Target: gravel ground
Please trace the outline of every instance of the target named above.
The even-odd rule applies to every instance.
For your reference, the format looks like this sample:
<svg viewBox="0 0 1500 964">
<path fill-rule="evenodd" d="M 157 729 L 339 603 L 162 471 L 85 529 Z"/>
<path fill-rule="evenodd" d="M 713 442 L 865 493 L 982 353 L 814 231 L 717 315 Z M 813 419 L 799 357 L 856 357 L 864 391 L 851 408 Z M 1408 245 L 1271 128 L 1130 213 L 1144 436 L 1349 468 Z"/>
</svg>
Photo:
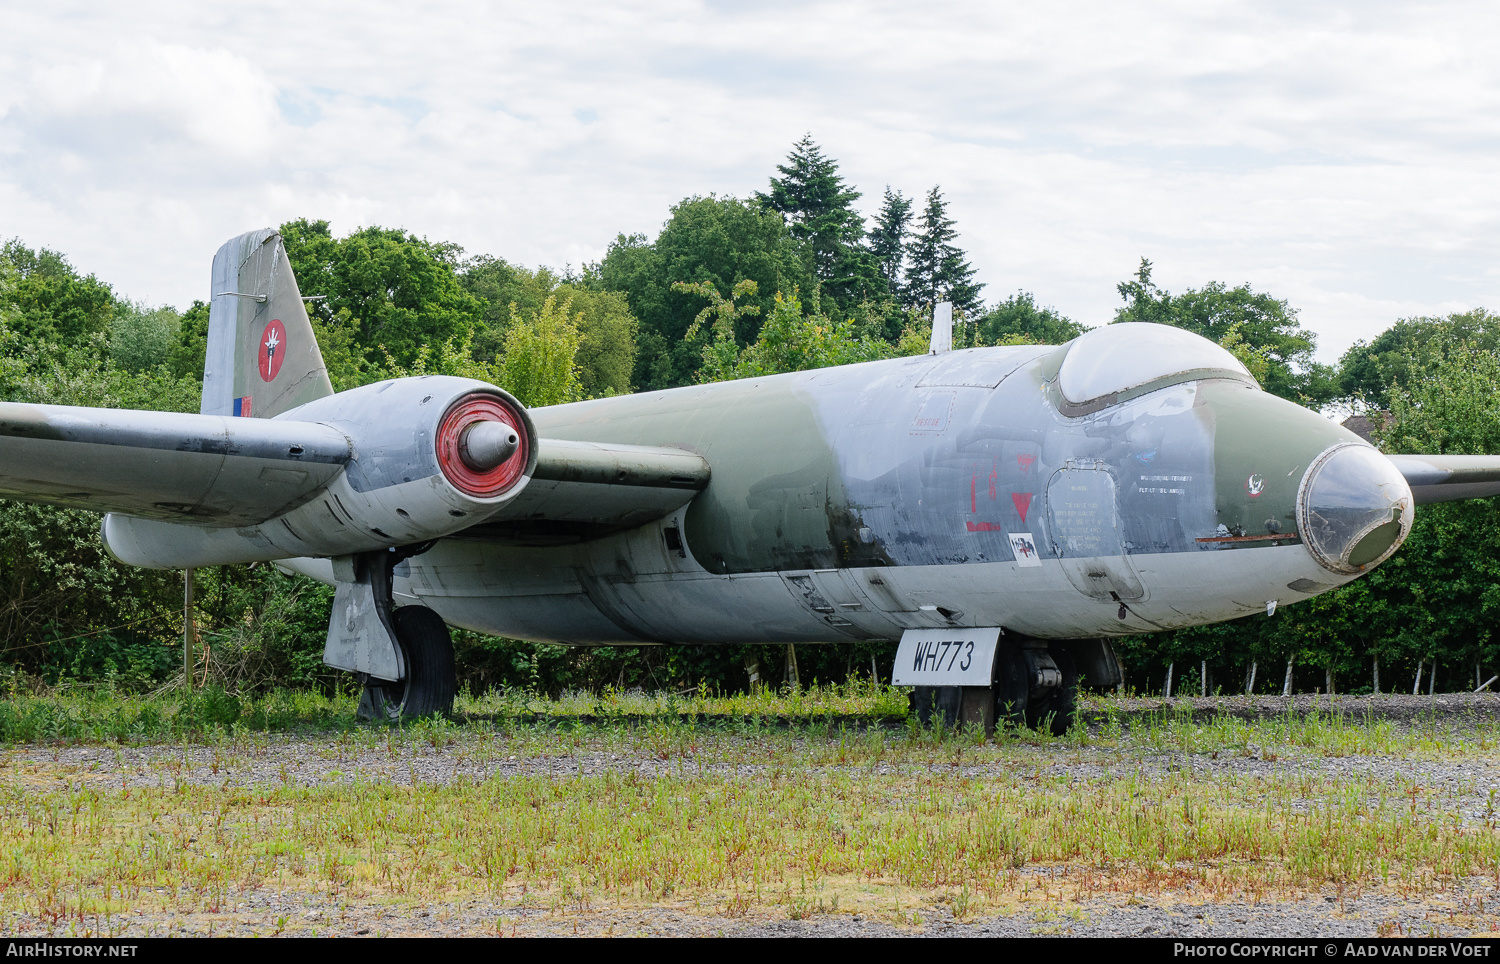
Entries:
<svg viewBox="0 0 1500 964">
<path fill-rule="evenodd" d="M 1475 881 L 1448 894 L 1418 902 L 1380 894 L 1317 894 L 1293 901 L 1214 904 L 1184 892 L 1167 899 L 1096 901 L 1028 906 L 1007 916 L 957 922 L 946 904 L 933 902 L 916 909 L 921 921 L 899 926 L 847 913 L 820 914 L 804 919 L 716 916 L 713 909 L 665 903 L 647 909 L 595 908 L 563 913 L 478 899 L 415 908 L 371 901 L 351 904 L 321 894 L 248 892 L 218 914 L 128 913 L 75 929 L 126 935 L 441 935 L 1014 936 L 1043 935 L 1191 937 L 1461 936 L 1500 933 L 1500 894 L 1495 880 Z M 17 746 L 0 751 L 0 779 L 47 786 L 85 785 L 98 790 L 191 783 L 220 786 L 323 785 L 360 781 L 443 783 L 527 774 L 563 777 L 626 770 L 647 774 L 707 774 L 754 780 L 767 766 L 698 761 L 690 756 L 665 760 L 629 753 L 579 752 L 542 756 L 515 752 L 498 738 L 459 727 L 448 746 L 388 739 L 257 735 L 223 746 Z M 1179 752 L 1094 753 L 1068 744 L 1017 746 L 1004 762 L 884 765 L 879 772 L 917 772 L 932 766 L 981 778 L 1036 764 L 1056 779 L 1089 780 L 1183 769 L 1253 777 L 1296 772 L 1411 780 L 1441 793 L 1456 818 L 1478 822 L 1486 816 L 1492 790 L 1500 789 L 1500 751 L 1475 759 L 1413 759 L 1371 755 L 1328 756 L 1311 753 L 1186 754 Z M 1470 734 L 1500 726 L 1500 695 L 1328 697 L 1137 700 L 1113 704 L 1127 728 L 1164 709 L 1201 720 L 1217 712 L 1247 719 L 1274 719 L 1330 711 L 1406 727 Z M 0 925 L 10 935 L 59 933 L 39 920 L 16 916 Z M 1025 871 L 1046 876 L 1047 867 Z"/>
</svg>

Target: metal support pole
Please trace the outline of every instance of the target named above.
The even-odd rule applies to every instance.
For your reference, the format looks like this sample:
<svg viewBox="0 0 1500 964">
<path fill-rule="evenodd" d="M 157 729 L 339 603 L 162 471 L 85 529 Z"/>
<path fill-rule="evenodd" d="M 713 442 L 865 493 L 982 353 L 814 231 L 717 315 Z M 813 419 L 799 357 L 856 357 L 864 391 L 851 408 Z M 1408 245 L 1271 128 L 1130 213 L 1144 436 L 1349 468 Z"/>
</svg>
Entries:
<svg viewBox="0 0 1500 964">
<path fill-rule="evenodd" d="M 192 654 L 194 635 L 194 570 L 188 567 L 184 572 L 184 647 L 183 651 L 184 667 L 184 684 L 187 690 L 191 691 L 193 687 L 192 674 Z"/>
</svg>

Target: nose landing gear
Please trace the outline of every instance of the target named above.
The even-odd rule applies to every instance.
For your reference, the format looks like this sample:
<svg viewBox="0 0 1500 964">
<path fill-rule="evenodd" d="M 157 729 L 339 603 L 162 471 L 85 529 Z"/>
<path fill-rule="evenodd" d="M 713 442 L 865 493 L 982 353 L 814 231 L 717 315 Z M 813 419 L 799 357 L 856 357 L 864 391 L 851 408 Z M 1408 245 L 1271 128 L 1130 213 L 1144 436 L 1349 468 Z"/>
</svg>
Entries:
<svg viewBox="0 0 1500 964">
<path fill-rule="evenodd" d="M 1065 734 L 1076 718 L 1078 690 L 1085 682 L 1097 686 L 1110 686 L 1119 682 L 1118 667 L 1112 650 L 1104 639 L 1051 642 L 1008 635 L 996 651 L 991 687 L 913 687 L 912 708 L 919 722 L 927 726 L 935 721 L 950 725 L 970 723 L 982 726 L 988 735 L 1006 725 L 1048 731 L 1057 736 Z M 1083 662 L 1088 674 L 1080 672 L 1079 662 Z"/>
</svg>

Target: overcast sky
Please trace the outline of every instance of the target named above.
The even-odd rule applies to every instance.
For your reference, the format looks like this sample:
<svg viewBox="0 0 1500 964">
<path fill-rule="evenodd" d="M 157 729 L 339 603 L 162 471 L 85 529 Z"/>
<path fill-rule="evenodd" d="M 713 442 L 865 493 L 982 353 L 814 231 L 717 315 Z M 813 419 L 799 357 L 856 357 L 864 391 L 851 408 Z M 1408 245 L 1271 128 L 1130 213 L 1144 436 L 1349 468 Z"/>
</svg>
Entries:
<svg viewBox="0 0 1500 964">
<path fill-rule="evenodd" d="M 796 139 L 810 131 L 874 213 L 886 184 L 915 197 L 940 184 L 989 301 L 1023 288 L 1085 325 L 1106 322 L 1119 300 L 1114 286 L 1148 256 L 1164 288 L 1247 282 L 1297 307 L 1327 361 L 1401 317 L 1500 305 L 1497 137 L 1500 6 L 1490 3 L 1126 3 L 421 3 L 16 2 L 0 3 L 0 236 L 57 249 L 134 299 L 180 306 L 206 296 L 212 252 L 229 236 L 296 217 L 330 219 L 337 235 L 376 223 L 534 266 L 596 261 L 619 232 L 655 235 L 675 202 L 694 194 L 744 195 L 763 188 Z"/>
</svg>

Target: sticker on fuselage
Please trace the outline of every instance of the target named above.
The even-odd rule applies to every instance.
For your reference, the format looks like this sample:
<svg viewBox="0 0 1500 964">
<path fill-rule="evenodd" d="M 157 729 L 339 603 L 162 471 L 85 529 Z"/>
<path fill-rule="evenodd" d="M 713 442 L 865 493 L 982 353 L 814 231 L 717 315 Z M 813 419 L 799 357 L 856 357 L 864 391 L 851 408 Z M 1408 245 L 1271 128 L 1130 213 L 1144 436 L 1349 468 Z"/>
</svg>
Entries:
<svg viewBox="0 0 1500 964">
<path fill-rule="evenodd" d="M 1022 567 L 1038 567 L 1042 564 L 1032 533 L 1010 533 L 1008 537 L 1014 554 L 1016 563 Z"/>
</svg>

